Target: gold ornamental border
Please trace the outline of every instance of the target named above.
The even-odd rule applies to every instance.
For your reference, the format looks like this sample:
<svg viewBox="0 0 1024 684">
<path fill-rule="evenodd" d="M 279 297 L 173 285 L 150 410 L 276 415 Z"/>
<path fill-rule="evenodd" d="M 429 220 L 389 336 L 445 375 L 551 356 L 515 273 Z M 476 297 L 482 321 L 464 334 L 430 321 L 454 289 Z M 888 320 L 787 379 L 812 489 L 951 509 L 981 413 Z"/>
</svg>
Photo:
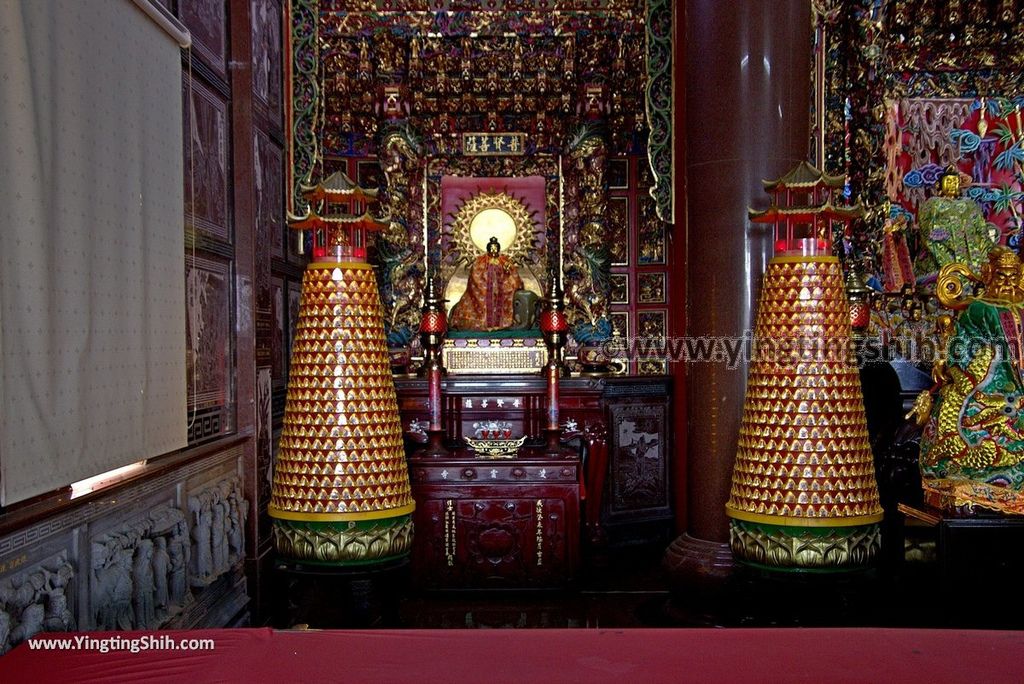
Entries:
<svg viewBox="0 0 1024 684">
<path fill-rule="evenodd" d="M 726 512 L 728 517 L 741 521 L 779 526 L 796 527 L 853 527 L 874 524 L 882 521 L 884 516 L 882 512 L 876 514 L 842 517 L 803 517 L 781 516 L 753 513 L 726 506 Z"/>
<path fill-rule="evenodd" d="M 311 269 L 331 269 L 335 268 L 361 270 L 362 269 L 370 269 L 374 268 L 371 264 L 364 262 L 326 261 L 318 261 L 307 264 L 306 268 Z"/>
<path fill-rule="evenodd" d="M 523 201 L 504 191 L 481 191 L 465 200 L 453 214 L 453 222 L 451 228 L 451 236 L 460 255 L 463 260 L 470 261 L 483 251 L 473 242 L 470 232 L 472 221 L 479 213 L 488 209 L 502 210 L 511 216 L 515 225 L 515 235 L 510 244 L 502 247 L 502 253 L 517 264 L 521 264 L 528 253 L 532 242 L 530 238 L 535 231 L 535 223 L 532 213 Z"/>
<path fill-rule="evenodd" d="M 822 263 L 839 263 L 839 258 L 835 256 L 810 256 L 788 255 L 776 256 L 771 259 L 769 263 L 805 263 L 809 262 Z"/>
<path fill-rule="evenodd" d="M 268 510 L 269 517 L 276 519 L 315 522 L 342 522 L 366 520 L 373 520 L 396 517 L 412 513 L 415 509 L 415 502 L 408 505 L 396 508 L 360 512 L 340 513 L 311 513 L 287 511 L 270 506 Z"/>
</svg>

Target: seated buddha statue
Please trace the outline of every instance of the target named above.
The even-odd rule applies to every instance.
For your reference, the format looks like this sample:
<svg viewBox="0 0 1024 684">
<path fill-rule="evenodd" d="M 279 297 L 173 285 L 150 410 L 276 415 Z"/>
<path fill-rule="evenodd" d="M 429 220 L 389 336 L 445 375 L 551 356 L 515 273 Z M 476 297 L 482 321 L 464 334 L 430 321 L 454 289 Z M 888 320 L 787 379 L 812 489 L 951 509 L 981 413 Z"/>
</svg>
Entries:
<svg viewBox="0 0 1024 684">
<path fill-rule="evenodd" d="M 972 511 L 975 506 L 1024 515 L 1024 381 L 1021 374 L 1024 361 L 1024 272 L 1017 254 L 1004 246 L 992 249 L 978 276 L 962 264 L 949 264 L 940 271 L 937 292 L 942 305 L 960 311 L 954 322 L 946 317 L 947 359 L 936 363 L 933 375 L 939 388 L 933 405 L 929 391 L 921 394 L 912 412 L 925 427 L 921 441 L 920 462 L 926 499 L 941 508 Z M 976 283 L 980 293 L 964 299 L 961 277 Z"/>
<path fill-rule="evenodd" d="M 491 237 L 486 246 L 486 252 L 475 259 L 471 265 L 465 293 L 452 309 L 450 319 L 451 329 L 466 331 L 495 331 L 511 329 L 516 323 L 514 312 L 518 292 L 525 287 L 514 261 L 500 253 L 501 245 L 496 237 Z"/>
</svg>

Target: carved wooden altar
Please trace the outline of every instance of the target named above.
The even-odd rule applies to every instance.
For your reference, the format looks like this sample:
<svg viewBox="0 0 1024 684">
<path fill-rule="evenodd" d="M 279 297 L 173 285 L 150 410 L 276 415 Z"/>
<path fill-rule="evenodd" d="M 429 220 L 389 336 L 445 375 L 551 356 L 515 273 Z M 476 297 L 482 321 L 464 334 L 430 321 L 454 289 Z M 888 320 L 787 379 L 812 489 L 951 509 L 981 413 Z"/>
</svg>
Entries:
<svg viewBox="0 0 1024 684">
<path fill-rule="evenodd" d="M 667 538 L 673 528 L 672 463 L 672 381 L 671 377 L 578 376 L 563 379 L 560 384 L 560 409 L 563 444 L 582 458 L 580 465 L 567 456 L 567 461 L 553 460 L 548 472 L 558 472 L 558 483 L 575 482 L 580 488 L 580 521 L 584 542 L 589 548 L 624 545 Z M 529 454 L 517 461 L 477 459 L 469 464 L 466 452 L 456 451 L 450 462 L 419 460 L 414 451 L 425 442 L 428 417 L 427 381 L 414 377 L 396 377 L 400 413 L 408 444 L 414 492 L 422 509 L 424 501 L 442 500 L 452 484 L 468 481 L 461 475 L 466 468 L 474 470 L 470 480 L 481 486 L 494 480 L 483 497 L 489 500 L 522 498 L 525 484 L 552 484 L 538 474 L 546 465 Z M 445 431 L 452 444 L 461 444 L 484 421 L 502 422 L 515 435 L 540 436 L 545 424 L 545 381 L 539 375 L 503 376 L 450 376 L 443 384 Z M 574 473 L 572 477 L 560 474 L 565 467 Z M 493 467 L 499 469 L 496 477 L 489 476 Z M 437 522 L 430 521 L 427 529 L 433 529 Z M 448 468 L 448 479 L 439 473 Z"/>
<path fill-rule="evenodd" d="M 672 214 L 671 59 L 672 3 L 662 0 L 559 3 L 556 13 L 540 2 L 516 3 L 516 8 L 468 8 L 456 2 L 412 3 L 388 12 L 344 0 L 293 0 L 288 9 L 290 63 L 286 78 L 291 93 L 288 212 L 293 221 L 309 214 L 301 190 L 340 170 L 362 185 L 378 187 L 389 226 L 369 246 L 368 260 L 376 265 L 392 362 L 399 373 L 433 368 L 436 393 L 437 355 L 449 373 L 434 413 L 428 460 L 414 451 L 429 440 L 428 379 L 399 374 L 396 381 L 418 510 L 414 560 L 429 585 L 440 586 L 554 585 L 573 577 L 581 550 L 577 538 L 600 545 L 667 538 L 673 524 L 670 470 L 672 390 L 664 343 L 673 333 L 669 237 Z M 499 242 L 501 257 L 513 261 L 517 278 L 489 274 L 488 297 L 514 290 L 512 326 L 490 322 L 473 330 L 451 311 L 486 270 L 489 239 Z M 560 390 L 550 377 L 559 374 L 538 321 L 542 301 L 558 289 L 564 296 L 564 358 L 571 371 L 606 369 L 619 375 L 563 378 Z M 485 463 L 466 447 L 489 420 L 526 444 L 513 459 Z M 467 566 L 448 573 L 450 542 L 462 553 L 489 534 L 496 575 L 479 574 Z M 430 317 L 453 325 L 436 352 L 423 349 L 427 284 L 436 295 Z M 649 343 L 615 365 L 601 363 L 603 350 L 638 338 Z M 498 210 L 514 225 L 475 230 L 476 220 Z M 459 533 L 444 536 L 448 501 Z M 561 427 L 564 455 L 557 456 L 555 419 Z M 475 293 L 465 309 L 478 313 L 482 299 Z M 546 510 L 538 541 L 537 502 Z M 503 526 L 508 534 L 497 544 L 491 531 Z M 457 6 L 457 22 L 440 19 Z M 501 549 L 519 549 L 515 563 Z M 547 557 L 537 571 L 537 548 Z"/>
</svg>

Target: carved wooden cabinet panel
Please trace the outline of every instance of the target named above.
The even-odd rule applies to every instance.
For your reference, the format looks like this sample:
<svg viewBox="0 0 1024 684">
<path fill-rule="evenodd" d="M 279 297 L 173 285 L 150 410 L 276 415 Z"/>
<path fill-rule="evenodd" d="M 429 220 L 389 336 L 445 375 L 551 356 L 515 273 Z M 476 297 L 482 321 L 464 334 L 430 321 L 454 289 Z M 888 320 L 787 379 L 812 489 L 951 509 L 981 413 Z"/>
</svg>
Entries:
<svg viewBox="0 0 1024 684">
<path fill-rule="evenodd" d="M 672 518 L 670 468 L 670 406 L 666 400 L 639 400 L 631 398 L 611 400 L 608 404 L 609 425 L 608 444 L 609 458 L 606 491 L 606 505 L 603 514 L 605 526 L 634 522 L 668 520 Z"/>
<path fill-rule="evenodd" d="M 467 457 L 463 451 L 459 459 L 412 459 L 411 464 L 413 491 L 417 506 L 414 518 L 416 527 L 413 557 L 414 576 L 422 587 L 454 589 L 491 588 L 546 588 L 562 586 L 574 579 L 578 563 L 579 529 L 579 460 L 571 452 L 566 459 L 523 458 L 497 461 Z"/>
</svg>

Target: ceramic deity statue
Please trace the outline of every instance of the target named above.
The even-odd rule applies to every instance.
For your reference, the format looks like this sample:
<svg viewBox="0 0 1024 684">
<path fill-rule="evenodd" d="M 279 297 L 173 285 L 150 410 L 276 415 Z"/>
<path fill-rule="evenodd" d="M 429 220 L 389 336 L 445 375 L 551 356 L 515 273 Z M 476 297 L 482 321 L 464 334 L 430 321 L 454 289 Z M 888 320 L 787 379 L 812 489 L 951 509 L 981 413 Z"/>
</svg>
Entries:
<svg viewBox="0 0 1024 684">
<path fill-rule="evenodd" d="M 1024 364 L 1024 271 L 1018 255 L 1004 246 L 991 249 L 979 275 L 963 264 L 949 264 L 940 271 L 936 291 L 943 306 L 960 311 L 955 319 L 939 320 L 940 331 L 948 338 L 946 359 L 937 363 L 932 374 L 938 386 L 933 402 L 931 392 L 921 393 L 911 414 L 925 427 L 921 442 L 920 462 L 927 501 L 943 509 L 972 512 L 976 506 L 1012 513 L 1024 513 L 1024 382 L 1021 375 Z M 976 296 L 964 296 L 964 280 L 975 284 Z"/>
<path fill-rule="evenodd" d="M 955 166 L 951 165 L 940 178 L 937 195 L 929 199 L 921 206 L 918 216 L 922 239 L 928 253 L 915 269 L 918 275 L 933 273 L 953 263 L 964 263 L 973 271 L 980 269 L 993 245 L 988 225 L 979 206 L 974 200 L 961 196 L 961 178 Z"/>
</svg>

